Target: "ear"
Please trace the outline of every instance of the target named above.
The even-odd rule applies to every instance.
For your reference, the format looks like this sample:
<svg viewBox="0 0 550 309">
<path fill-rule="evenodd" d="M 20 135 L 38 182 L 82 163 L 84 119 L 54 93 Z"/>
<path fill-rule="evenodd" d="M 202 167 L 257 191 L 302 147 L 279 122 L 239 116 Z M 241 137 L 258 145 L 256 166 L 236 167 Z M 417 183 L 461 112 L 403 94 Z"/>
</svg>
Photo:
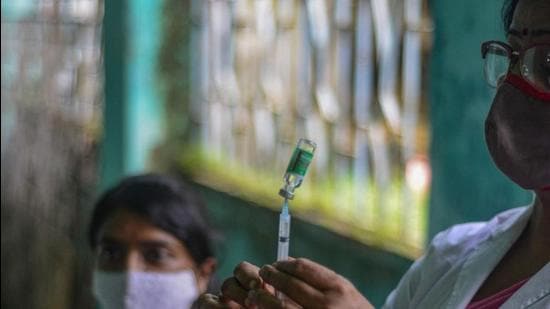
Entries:
<svg viewBox="0 0 550 309">
<path fill-rule="evenodd" d="M 201 293 L 202 293 L 206 292 L 211 276 L 213 275 L 217 267 L 217 260 L 213 257 L 209 257 L 198 266 L 198 275 L 197 273 L 198 286 Z"/>
</svg>

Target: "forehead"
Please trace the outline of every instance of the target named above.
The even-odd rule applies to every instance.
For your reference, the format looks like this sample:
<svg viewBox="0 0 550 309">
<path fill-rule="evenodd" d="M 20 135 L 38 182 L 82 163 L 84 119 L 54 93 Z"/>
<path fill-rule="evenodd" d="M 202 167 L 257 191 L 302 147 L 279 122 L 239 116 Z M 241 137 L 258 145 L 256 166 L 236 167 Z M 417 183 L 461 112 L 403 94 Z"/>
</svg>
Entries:
<svg viewBox="0 0 550 309">
<path fill-rule="evenodd" d="M 528 30 L 528 31 L 545 29 L 546 30 L 550 30 L 550 1 L 546 0 L 520 0 L 514 12 L 513 19 L 511 26 L 512 29 L 520 31 Z"/>
<path fill-rule="evenodd" d="M 119 209 L 112 214 L 105 222 L 99 233 L 100 242 L 104 238 L 115 239 L 119 242 L 130 243 L 135 243 L 143 241 L 159 241 L 174 244 L 178 244 L 179 240 L 171 234 L 155 226 L 143 217 L 123 209 Z"/>
</svg>

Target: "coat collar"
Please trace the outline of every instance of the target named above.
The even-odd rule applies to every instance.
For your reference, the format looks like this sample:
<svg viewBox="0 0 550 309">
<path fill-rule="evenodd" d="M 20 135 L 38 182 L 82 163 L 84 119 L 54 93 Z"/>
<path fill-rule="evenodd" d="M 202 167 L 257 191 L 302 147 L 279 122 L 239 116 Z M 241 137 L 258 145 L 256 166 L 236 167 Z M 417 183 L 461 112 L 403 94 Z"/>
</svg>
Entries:
<svg viewBox="0 0 550 309">
<path fill-rule="evenodd" d="M 527 308 L 535 305 L 545 300 L 550 305 L 550 261 L 538 272 L 523 285 L 516 293 L 512 295 L 508 301 L 501 306 L 501 309 L 506 309 Z"/>
<path fill-rule="evenodd" d="M 512 216 L 498 216 L 491 220 L 487 226 L 490 231 L 489 238 L 485 241 L 479 244 L 467 258 L 463 264 L 446 307 L 449 308 L 465 308 L 482 284 L 520 235 L 527 224 L 533 210 L 533 203 L 522 211 L 517 213 Z"/>
</svg>

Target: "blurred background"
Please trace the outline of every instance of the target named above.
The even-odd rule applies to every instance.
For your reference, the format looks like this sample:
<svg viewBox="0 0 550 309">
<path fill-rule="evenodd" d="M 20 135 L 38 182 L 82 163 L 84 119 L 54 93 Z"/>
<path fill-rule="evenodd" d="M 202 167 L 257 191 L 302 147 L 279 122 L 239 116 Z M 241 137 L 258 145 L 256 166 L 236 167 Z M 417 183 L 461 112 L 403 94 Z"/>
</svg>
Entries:
<svg viewBox="0 0 550 309">
<path fill-rule="evenodd" d="M 294 217 L 290 255 L 313 258 L 349 278 L 375 305 L 380 305 L 413 260 L 418 257 L 434 234 L 458 222 L 487 219 L 501 210 L 529 203 L 532 195 L 517 188 L 494 168 L 484 145 L 483 124 L 494 91 L 486 86 L 481 75 L 480 42 L 503 37 L 500 16 L 502 1 L 400 0 L 192 0 L 133 1 L 65 0 L 1 0 L 1 160 L 2 308 L 91 308 L 90 275 L 93 257 L 86 241 L 86 230 L 93 202 L 101 192 L 125 176 L 150 171 L 180 174 L 203 193 L 213 223 L 224 237 L 217 247 L 220 279 L 230 275 L 235 264 L 244 259 L 262 265 L 275 259 L 278 216 L 281 199 L 277 194 L 290 155 L 299 137 L 311 138 L 318 146 L 313 163 L 290 208 Z"/>
</svg>

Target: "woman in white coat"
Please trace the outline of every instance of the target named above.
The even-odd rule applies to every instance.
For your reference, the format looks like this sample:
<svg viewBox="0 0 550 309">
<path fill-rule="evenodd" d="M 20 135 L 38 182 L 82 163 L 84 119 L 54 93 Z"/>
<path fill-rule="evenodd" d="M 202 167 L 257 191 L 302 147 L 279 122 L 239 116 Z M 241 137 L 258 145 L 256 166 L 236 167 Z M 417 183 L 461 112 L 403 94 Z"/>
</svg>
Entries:
<svg viewBox="0 0 550 309">
<path fill-rule="evenodd" d="M 535 197 L 532 205 L 506 211 L 483 223 L 472 223 L 455 226 L 437 235 L 422 258 L 415 262 L 386 301 L 385 308 L 550 308 L 550 17 L 550 0 L 514 0 L 506 2 L 504 19 L 508 42 L 489 41 L 482 45 L 482 55 L 485 61 L 486 81 L 498 88 L 485 124 L 486 141 L 492 157 L 499 169 L 522 188 L 534 191 Z M 253 308 L 371 308 L 370 303 L 345 278 L 308 259 L 292 259 L 259 268 L 246 262 L 238 264 L 233 276 L 224 282 L 221 296 L 206 295 L 202 297 L 201 308 L 222 308 L 243 306 Z M 289 297 L 282 302 L 272 293 L 274 287 Z"/>
</svg>

